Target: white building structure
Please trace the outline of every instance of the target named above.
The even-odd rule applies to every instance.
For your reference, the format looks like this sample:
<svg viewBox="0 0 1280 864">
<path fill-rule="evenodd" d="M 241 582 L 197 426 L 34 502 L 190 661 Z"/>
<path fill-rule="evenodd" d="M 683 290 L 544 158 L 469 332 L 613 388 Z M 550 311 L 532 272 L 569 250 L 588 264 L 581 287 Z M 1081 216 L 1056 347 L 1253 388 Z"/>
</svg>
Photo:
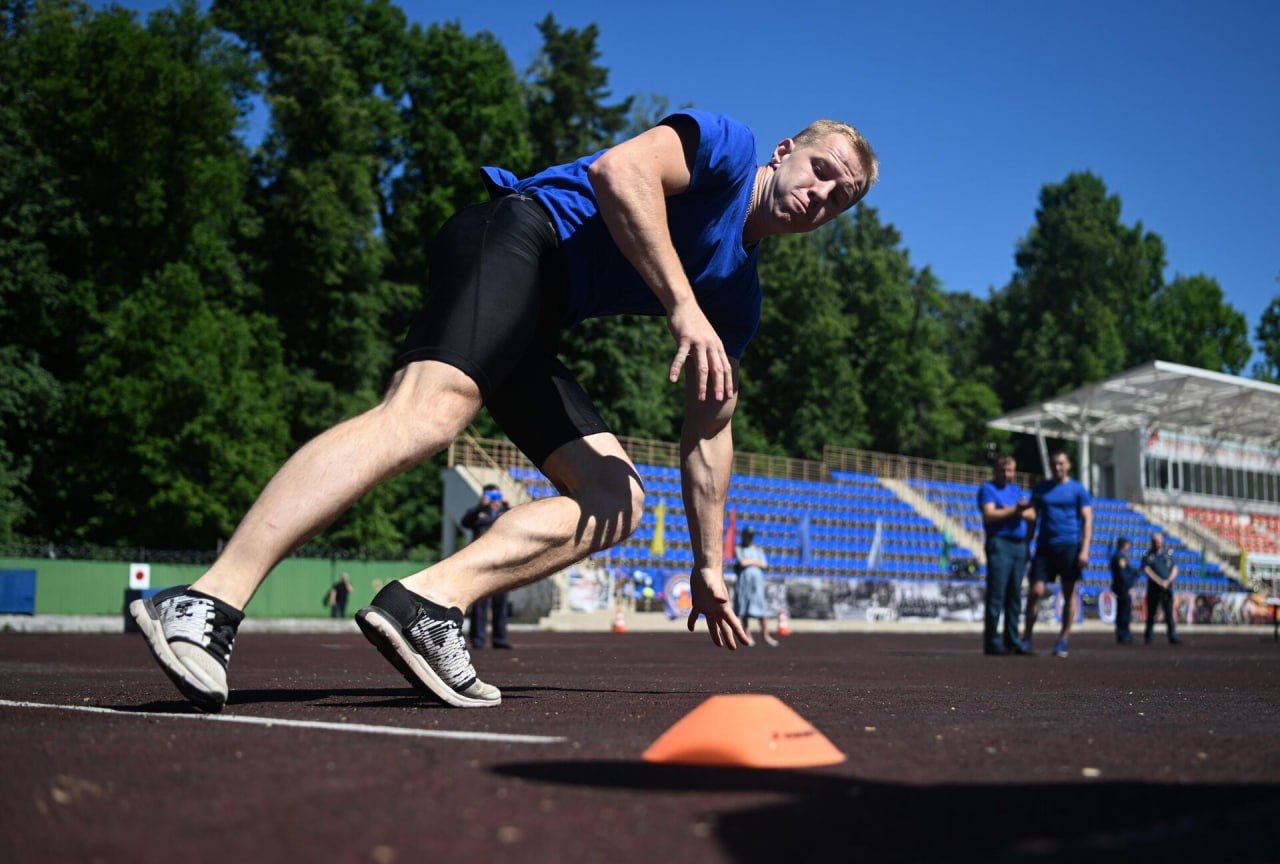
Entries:
<svg viewBox="0 0 1280 864">
<path fill-rule="evenodd" d="M 1049 475 L 1046 438 L 1078 442 L 1077 476 L 1094 494 L 1170 511 L 1198 507 L 1234 513 L 1243 530 L 1256 515 L 1280 515 L 1280 386 L 1168 362 L 1155 361 L 1004 415 L 988 423 L 991 427 L 1036 436 L 1044 474 Z M 1249 567 L 1254 576 L 1280 576 L 1280 556 L 1250 554 Z M 1231 539 L 1218 536 L 1220 551 L 1232 554 Z"/>
</svg>

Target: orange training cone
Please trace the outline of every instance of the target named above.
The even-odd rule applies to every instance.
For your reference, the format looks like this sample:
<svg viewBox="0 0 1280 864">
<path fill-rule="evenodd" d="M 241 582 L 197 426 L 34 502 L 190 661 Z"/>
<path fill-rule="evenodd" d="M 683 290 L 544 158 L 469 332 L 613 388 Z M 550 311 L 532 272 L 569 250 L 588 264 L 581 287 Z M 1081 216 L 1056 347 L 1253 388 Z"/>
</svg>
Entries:
<svg viewBox="0 0 1280 864">
<path fill-rule="evenodd" d="M 827 738 L 793 710 L 775 697 L 761 694 L 739 694 L 712 696 L 671 727 L 644 752 L 643 758 L 649 762 L 728 767 L 776 768 L 800 768 L 832 765 L 844 762 L 846 758 Z"/>
<path fill-rule="evenodd" d="M 789 624 L 789 617 L 786 609 L 779 610 L 778 618 L 777 635 L 783 637 L 793 635 Z"/>
<path fill-rule="evenodd" d="M 627 628 L 623 611 L 620 607 L 616 612 L 612 627 L 612 632 L 617 633 L 625 633 Z"/>
</svg>

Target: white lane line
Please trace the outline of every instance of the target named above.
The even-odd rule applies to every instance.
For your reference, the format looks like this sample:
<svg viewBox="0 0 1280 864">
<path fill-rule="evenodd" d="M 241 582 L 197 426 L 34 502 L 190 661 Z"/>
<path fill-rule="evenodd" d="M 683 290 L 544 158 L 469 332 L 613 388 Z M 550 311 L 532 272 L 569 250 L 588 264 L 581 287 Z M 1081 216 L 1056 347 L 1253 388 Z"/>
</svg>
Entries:
<svg viewBox="0 0 1280 864">
<path fill-rule="evenodd" d="M 341 723 L 248 716 L 201 714 L 180 714 L 159 712 L 127 711 L 95 706 L 40 703 L 0 699 L 0 707 L 61 710 L 112 715 L 118 717 L 142 717 L 244 724 L 271 727 L 277 726 L 398 736 L 524 744 L 540 744 L 561 743 L 568 741 L 566 737 L 425 729 L 352 723 Z"/>
</svg>

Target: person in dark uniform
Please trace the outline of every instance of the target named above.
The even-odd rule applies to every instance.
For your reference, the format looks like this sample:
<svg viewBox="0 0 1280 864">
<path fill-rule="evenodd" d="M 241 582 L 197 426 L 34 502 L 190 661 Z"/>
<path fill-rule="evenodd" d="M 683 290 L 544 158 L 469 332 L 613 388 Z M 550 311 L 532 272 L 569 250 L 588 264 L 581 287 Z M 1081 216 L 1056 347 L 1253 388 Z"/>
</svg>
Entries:
<svg viewBox="0 0 1280 864">
<path fill-rule="evenodd" d="M 1123 536 L 1116 540 L 1115 548 L 1109 562 L 1112 581 L 1111 589 L 1116 599 L 1116 610 L 1115 627 L 1117 643 L 1124 645 L 1132 644 L 1133 638 L 1131 631 L 1132 599 L 1130 592 L 1137 578 L 1137 570 L 1129 564 L 1130 548 L 1130 541 Z"/>
<path fill-rule="evenodd" d="M 499 649 L 511 649 L 507 633 L 508 611 L 507 592 L 500 592 L 473 602 L 470 609 L 470 640 L 473 647 L 482 649 L 485 645 L 488 619 L 492 608 L 493 647 Z M 510 509 L 499 488 L 494 484 L 486 484 L 483 488 L 483 496 L 480 502 L 465 513 L 461 520 L 461 526 L 473 532 L 472 543 L 484 535 L 496 520 Z"/>
<path fill-rule="evenodd" d="M 1145 644 L 1151 645 L 1157 609 L 1163 609 L 1167 628 L 1168 641 L 1173 645 L 1179 644 L 1174 616 L 1172 585 L 1178 573 L 1178 568 L 1169 549 L 1165 546 L 1162 533 L 1152 533 L 1150 548 L 1142 561 L 1142 572 L 1147 578 Z"/>
<path fill-rule="evenodd" d="M 345 618 L 348 599 L 352 590 L 349 574 L 343 571 L 338 581 L 330 588 L 328 600 L 331 618 Z"/>
<path fill-rule="evenodd" d="M 1025 654 L 1026 650 L 1021 640 L 1017 639 L 1021 602 L 1021 588 L 1027 557 L 1028 521 L 1034 517 L 1029 500 L 1015 482 L 1016 462 L 1011 455 L 1000 455 L 993 464 L 993 480 L 983 483 L 979 488 L 977 498 L 978 508 L 982 516 L 986 537 L 985 547 L 987 570 L 983 641 L 984 653 L 988 655 Z M 996 630 L 1002 612 L 1004 617 L 1003 639 Z"/>
</svg>

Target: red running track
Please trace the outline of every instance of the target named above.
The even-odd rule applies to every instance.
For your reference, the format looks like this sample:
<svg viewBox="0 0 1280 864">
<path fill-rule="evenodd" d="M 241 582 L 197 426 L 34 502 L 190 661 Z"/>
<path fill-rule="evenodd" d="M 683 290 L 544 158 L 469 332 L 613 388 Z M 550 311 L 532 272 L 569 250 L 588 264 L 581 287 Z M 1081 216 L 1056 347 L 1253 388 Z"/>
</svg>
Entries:
<svg viewBox="0 0 1280 864">
<path fill-rule="evenodd" d="M 1280 647 L 1253 631 L 1230 636 L 1190 635 L 1183 646 L 1118 647 L 1102 634 L 1076 637 L 1070 658 L 988 658 L 977 653 L 977 637 L 909 635 L 796 635 L 776 650 L 719 651 L 699 636 L 521 633 L 517 651 L 478 653 L 480 674 L 504 689 L 504 705 L 493 710 L 449 710 L 418 698 L 360 636 L 243 635 L 237 642 L 230 704 L 222 715 L 566 738 L 557 743 L 457 740 L 128 715 L 132 712 L 188 713 L 137 637 L 0 634 L 0 700 L 118 708 L 119 714 L 0 706 L 0 861 L 412 861 L 793 861 L 824 855 L 840 861 L 1065 860 L 1280 860 Z M 777 695 L 826 733 L 850 760 L 832 770 L 787 772 L 659 767 L 638 760 L 652 739 L 711 694 L 760 691 Z"/>
</svg>

